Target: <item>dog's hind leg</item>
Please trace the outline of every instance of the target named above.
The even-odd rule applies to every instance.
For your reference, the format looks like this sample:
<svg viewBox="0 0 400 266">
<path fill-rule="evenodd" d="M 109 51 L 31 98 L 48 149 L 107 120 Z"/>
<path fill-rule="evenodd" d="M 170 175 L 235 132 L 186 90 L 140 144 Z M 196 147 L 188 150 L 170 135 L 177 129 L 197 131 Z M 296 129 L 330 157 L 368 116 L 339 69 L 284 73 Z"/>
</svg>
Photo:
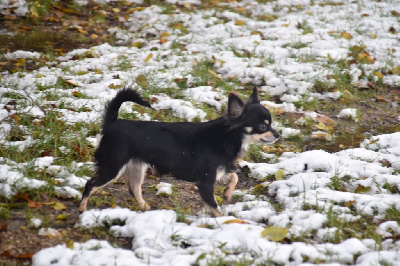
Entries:
<svg viewBox="0 0 400 266">
<path fill-rule="evenodd" d="M 238 177 L 236 173 L 230 173 L 229 181 L 228 182 L 223 194 L 224 199 L 226 203 L 229 203 L 231 199 L 232 195 L 238 181 Z"/>
<path fill-rule="evenodd" d="M 139 206 L 142 210 L 148 210 L 150 209 L 149 205 L 145 202 L 142 196 L 142 190 L 141 185 L 142 185 L 147 167 L 144 163 L 140 162 L 141 161 L 130 160 L 126 165 L 125 171 L 124 175 L 128 178 L 129 190 L 132 195 L 136 200 L 138 202 Z"/>
<path fill-rule="evenodd" d="M 203 200 L 206 204 L 210 212 L 214 217 L 218 217 L 221 216 L 221 213 L 219 209 L 218 210 L 218 205 L 215 199 L 214 192 L 214 185 L 213 183 L 209 184 L 203 183 L 198 183 L 197 185 L 199 193 Z"/>
<path fill-rule="evenodd" d="M 79 211 L 82 212 L 86 210 L 88 200 L 91 195 L 100 188 L 105 186 L 112 181 L 116 179 L 120 176 L 121 171 L 123 171 L 123 168 L 119 170 L 118 168 L 110 169 L 104 169 L 98 168 L 96 172 L 92 178 L 86 183 L 85 187 L 79 207 Z"/>
</svg>

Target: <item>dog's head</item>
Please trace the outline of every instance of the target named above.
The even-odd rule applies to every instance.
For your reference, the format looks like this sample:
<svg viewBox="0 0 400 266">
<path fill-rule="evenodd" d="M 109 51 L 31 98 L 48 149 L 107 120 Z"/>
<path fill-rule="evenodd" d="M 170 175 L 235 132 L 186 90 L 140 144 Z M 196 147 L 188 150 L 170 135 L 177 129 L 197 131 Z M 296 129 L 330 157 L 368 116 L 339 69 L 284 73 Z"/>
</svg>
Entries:
<svg viewBox="0 0 400 266">
<path fill-rule="evenodd" d="M 230 129 L 241 129 L 243 136 L 243 144 L 246 145 L 253 143 L 258 143 L 271 144 L 278 140 L 280 136 L 278 132 L 272 128 L 272 124 L 271 115 L 267 108 L 260 104 L 257 87 L 255 87 L 247 102 L 243 102 L 238 96 L 232 93 L 229 95 L 228 104 L 228 110 L 225 118 L 230 125 Z"/>
</svg>

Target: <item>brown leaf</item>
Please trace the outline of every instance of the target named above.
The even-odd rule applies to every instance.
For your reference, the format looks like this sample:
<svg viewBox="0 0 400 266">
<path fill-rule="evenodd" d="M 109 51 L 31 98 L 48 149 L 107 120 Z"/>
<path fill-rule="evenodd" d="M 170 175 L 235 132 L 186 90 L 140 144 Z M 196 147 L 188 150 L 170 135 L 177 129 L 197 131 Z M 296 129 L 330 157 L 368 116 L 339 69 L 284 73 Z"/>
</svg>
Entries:
<svg viewBox="0 0 400 266">
<path fill-rule="evenodd" d="M 371 189 L 371 187 L 366 187 L 362 185 L 360 185 L 356 188 L 355 193 L 360 193 L 358 194 L 363 193 L 368 193 Z"/>
<path fill-rule="evenodd" d="M 337 122 L 329 117 L 325 115 L 321 115 L 323 116 L 319 116 L 316 118 L 317 122 L 321 123 L 325 125 L 330 126 L 335 125 Z"/>
<path fill-rule="evenodd" d="M 7 251 L 2 252 L 0 256 L 12 259 L 32 259 L 33 255 L 33 253 L 28 253 L 21 255 L 15 255 L 10 252 L 11 251 L 5 250 Z"/>
<path fill-rule="evenodd" d="M 43 205 L 39 202 L 37 202 L 29 200 L 28 203 L 28 207 L 31 208 L 41 208 L 42 206 Z"/>
<path fill-rule="evenodd" d="M 349 207 L 355 203 L 355 201 L 347 201 L 349 202 L 345 202 L 344 205 L 345 207 Z"/>
<path fill-rule="evenodd" d="M 0 232 L 7 228 L 8 224 L 6 223 L 2 223 L 0 226 Z"/>
</svg>

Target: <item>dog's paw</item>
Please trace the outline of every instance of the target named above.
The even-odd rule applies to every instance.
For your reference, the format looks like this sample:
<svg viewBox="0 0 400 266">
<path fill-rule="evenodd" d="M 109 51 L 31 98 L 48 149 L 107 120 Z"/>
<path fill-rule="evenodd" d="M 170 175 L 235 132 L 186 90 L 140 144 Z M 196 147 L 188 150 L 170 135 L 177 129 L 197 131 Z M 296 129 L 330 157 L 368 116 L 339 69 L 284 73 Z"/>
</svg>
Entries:
<svg viewBox="0 0 400 266">
<path fill-rule="evenodd" d="M 147 203 L 148 202 L 142 202 L 144 203 L 140 204 L 140 208 L 142 211 L 146 211 L 151 210 L 150 204 L 149 206 Z"/>
<path fill-rule="evenodd" d="M 223 193 L 223 198 L 225 203 L 230 203 L 232 199 L 233 189 L 230 189 L 230 187 L 226 187 Z"/>
</svg>

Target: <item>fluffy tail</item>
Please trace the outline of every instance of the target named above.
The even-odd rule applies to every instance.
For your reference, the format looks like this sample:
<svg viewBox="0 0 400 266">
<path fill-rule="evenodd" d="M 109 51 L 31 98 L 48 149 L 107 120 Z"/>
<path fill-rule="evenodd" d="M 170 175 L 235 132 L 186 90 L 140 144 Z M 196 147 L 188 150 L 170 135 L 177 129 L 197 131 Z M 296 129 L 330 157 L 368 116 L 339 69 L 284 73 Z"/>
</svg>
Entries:
<svg viewBox="0 0 400 266">
<path fill-rule="evenodd" d="M 124 89 L 120 90 L 114 98 L 106 105 L 105 112 L 103 118 L 102 131 L 112 123 L 117 120 L 118 114 L 118 112 L 122 104 L 123 103 L 127 101 L 135 102 L 136 103 L 146 107 L 152 108 L 148 102 L 142 99 L 140 95 L 134 90 L 130 89 Z"/>
</svg>

